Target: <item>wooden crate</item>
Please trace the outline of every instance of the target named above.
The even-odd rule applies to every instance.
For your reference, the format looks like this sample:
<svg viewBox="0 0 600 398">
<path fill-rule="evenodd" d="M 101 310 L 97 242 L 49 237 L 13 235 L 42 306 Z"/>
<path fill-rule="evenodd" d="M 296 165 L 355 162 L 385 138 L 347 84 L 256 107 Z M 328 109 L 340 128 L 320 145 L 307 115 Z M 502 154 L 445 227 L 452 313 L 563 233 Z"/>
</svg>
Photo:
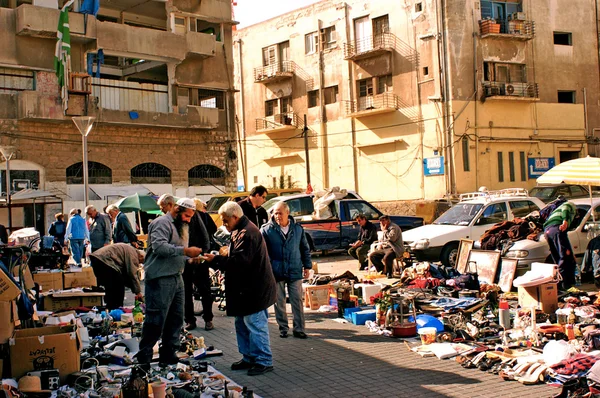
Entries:
<svg viewBox="0 0 600 398">
<path fill-rule="evenodd" d="M 329 300 L 330 294 L 332 290 L 330 285 L 317 285 L 315 286 L 307 286 L 305 292 L 305 307 L 310 309 L 315 310 L 319 309 L 321 305 L 329 305 Z"/>
</svg>

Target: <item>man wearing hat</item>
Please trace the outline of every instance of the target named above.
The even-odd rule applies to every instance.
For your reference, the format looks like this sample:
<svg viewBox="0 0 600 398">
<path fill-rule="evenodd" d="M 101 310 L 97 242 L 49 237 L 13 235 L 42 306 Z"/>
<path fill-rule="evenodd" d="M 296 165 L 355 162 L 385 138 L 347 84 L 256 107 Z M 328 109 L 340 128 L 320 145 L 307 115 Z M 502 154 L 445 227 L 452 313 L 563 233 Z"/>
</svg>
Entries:
<svg viewBox="0 0 600 398">
<path fill-rule="evenodd" d="M 138 363 L 147 364 L 151 362 L 153 354 L 153 348 L 158 340 L 162 338 L 162 344 L 159 350 L 159 362 L 166 364 L 176 364 L 178 359 L 176 354 L 180 345 L 180 335 L 184 320 L 184 284 L 182 276 L 186 261 L 186 257 L 191 258 L 197 257 L 202 253 L 202 249 L 195 247 L 187 247 L 189 233 L 188 225 L 195 213 L 195 204 L 193 200 L 188 198 L 183 198 L 178 201 L 171 211 L 157 218 L 149 225 L 148 238 L 148 249 L 144 265 L 145 275 L 146 312 L 140 344 L 140 350 L 136 356 Z"/>
<path fill-rule="evenodd" d="M 144 262 L 145 252 L 137 250 L 128 244 L 122 243 L 116 243 L 96 250 L 90 255 L 91 265 L 99 285 L 105 287 L 105 298 L 108 309 L 117 309 L 123 306 L 125 291 L 125 287 L 129 287 L 136 296 L 136 300 L 142 299 L 141 289 L 139 275 L 139 270 L 140 264 Z"/>
</svg>

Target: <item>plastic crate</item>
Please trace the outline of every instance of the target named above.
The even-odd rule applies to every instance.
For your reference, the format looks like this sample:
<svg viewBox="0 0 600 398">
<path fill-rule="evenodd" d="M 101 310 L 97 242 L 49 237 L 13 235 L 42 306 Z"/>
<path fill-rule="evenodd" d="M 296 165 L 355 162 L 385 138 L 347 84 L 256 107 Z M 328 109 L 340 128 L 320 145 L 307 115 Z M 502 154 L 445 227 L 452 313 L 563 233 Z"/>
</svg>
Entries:
<svg viewBox="0 0 600 398">
<path fill-rule="evenodd" d="M 377 310 L 374 309 L 370 310 L 365 310 L 354 312 L 351 313 L 352 321 L 353 324 L 358 325 L 365 325 L 366 321 L 376 321 L 376 311 Z"/>
</svg>

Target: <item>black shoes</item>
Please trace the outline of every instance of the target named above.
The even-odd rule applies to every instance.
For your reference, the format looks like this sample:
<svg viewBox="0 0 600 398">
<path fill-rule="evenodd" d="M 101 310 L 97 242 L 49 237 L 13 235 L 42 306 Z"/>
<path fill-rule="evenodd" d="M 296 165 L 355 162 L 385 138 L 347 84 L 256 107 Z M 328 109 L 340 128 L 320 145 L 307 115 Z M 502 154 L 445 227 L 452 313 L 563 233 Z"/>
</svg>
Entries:
<svg viewBox="0 0 600 398">
<path fill-rule="evenodd" d="M 307 337 L 307 335 L 303 332 L 298 332 L 294 331 L 293 334 L 293 335 L 295 338 L 306 339 Z M 286 334 L 287 336 L 287 333 Z"/>
<path fill-rule="evenodd" d="M 287 338 L 288 336 L 288 332 L 286 331 L 280 331 L 280 338 Z"/>
<path fill-rule="evenodd" d="M 209 321 L 205 322 L 205 330 L 208 331 L 209 331 L 214 329 L 214 325 L 212 321 Z"/>
<path fill-rule="evenodd" d="M 185 328 L 188 332 L 189 331 L 196 329 L 197 326 L 196 323 L 186 323 Z"/>
<path fill-rule="evenodd" d="M 241 370 L 250 369 L 257 365 L 247 362 L 242 359 L 242 360 L 236 362 L 231 365 L 231 369 L 234 370 Z"/>
<path fill-rule="evenodd" d="M 273 371 L 273 366 L 266 366 L 258 364 L 254 364 L 248 371 L 247 373 L 250 377 L 251 376 L 261 375 L 268 372 Z"/>
</svg>

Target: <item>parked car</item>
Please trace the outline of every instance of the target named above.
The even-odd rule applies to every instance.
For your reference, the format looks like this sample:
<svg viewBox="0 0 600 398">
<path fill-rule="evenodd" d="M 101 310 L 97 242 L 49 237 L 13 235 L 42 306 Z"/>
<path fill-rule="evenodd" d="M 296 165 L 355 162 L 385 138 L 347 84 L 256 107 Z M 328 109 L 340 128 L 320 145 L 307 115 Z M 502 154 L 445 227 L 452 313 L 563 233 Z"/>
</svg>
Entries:
<svg viewBox="0 0 600 398">
<path fill-rule="evenodd" d="M 313 214 L 315 210 L 314 207 L 314 194 L 296 194 L 292 195 L 275 197 L 265 202 L 262 207 L 268 212 L 269 216 L 271 215 L 273 207 L 277 202 L 282 201 L 286 202 L 290 209 L 290 215 L 298 220 L 304 216 L 308 216 Z M 357 193 L 353 191 L 347 191 L 347 195 L 342 200 L 351 199 L 362 199 L 362 197 Z"/>
<path fill-rule="evenodd" d="M 546 203 L 548 203 L 554 200 L 560 195 L 564 196 L 567 200 L 579 198 L 589 197 L 589 192 L 587 188 L 581 185 L 559 184 L 558 185 L 536 186 L 529 191 L 529 196 L 536 197 Z"/>
<path fill-rule="evenodd" d="M 588 233 L 593 223 L 592 213 L 591 209 L 593 209 L 596 222 L 600 220 L 600 198 L 594 198 L 591 205 L 589 198 L 583 198 L 570 200 L 577 208 L 582 217 L 575 223 L 571 224 L 568 234 L 571 245 L 578 261 L 580 264 L 589 242 L 593 237 L 591 233 Z M 527 239 L 515 242 L 505 254 L 505 257 L 519 259 L 517 274 L 521 274 L 530 268 L 533 262 L 540 262 L 553 263 L 548 244 L 542 232 L 538 241 L 529 240 Z"/>
<path fill-rule="evenodd" d="M 379 217 L 383 214 L 370 203 L 361 199 L 350 199 L 334 200 L 329 206 L 334 217 L 326 219 L 313 219 L 311 216 L 314 209 L 311 195 L 294 195 L 296 196 L 274 198 L 263 206 L 272 211 L 273 206 L 279 201 L 286 201 L 290 207 L 291 214 L 304 228 L 307 234 L 307 238 L 312 251 L 320 251 L 340 249 L 347 249 L 351 243 L 355 242 L 360 228 L 354 218 L 359 214 L 364 214 L 379 230 Z M 423 218 L 411 216 L 390 216 L 390 220 L 398 225 L 404 231 L 423 225 Z M 357 195 L 355 192 L 348 195 Z"/>
<path fill-rule="evenodd" d="M 519 217 L 523 217 L 531 212 L 543 208 L 544 204 L 540 199 L 528 196 L 526 190 L 518 188 L 519 189 L 507 189 L 498 191 L 478 192 L 460 195 L 460 202 L 449 209 L 431 224 L 413 229 L 403 234 L 404 242 L 409 251 L 416 256 L 418 261 L 441 261 L 447 266 L 455 266 L 460 239 L 478 240 L 484 232 L 497 223 Z"/>
</svg>

